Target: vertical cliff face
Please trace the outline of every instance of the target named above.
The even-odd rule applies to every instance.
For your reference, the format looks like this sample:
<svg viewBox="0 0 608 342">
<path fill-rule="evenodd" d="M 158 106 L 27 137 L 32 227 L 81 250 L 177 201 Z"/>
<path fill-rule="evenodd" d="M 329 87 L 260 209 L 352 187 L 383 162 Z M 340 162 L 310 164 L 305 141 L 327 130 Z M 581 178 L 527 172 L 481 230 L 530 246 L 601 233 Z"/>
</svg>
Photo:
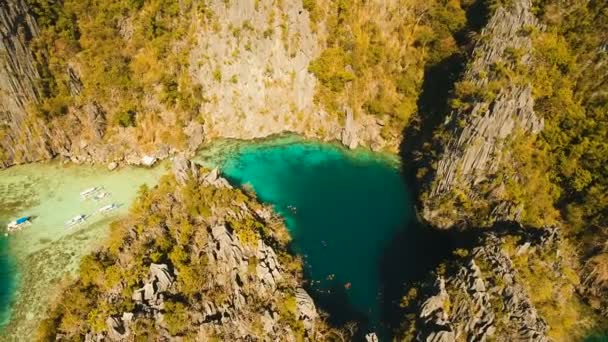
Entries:
<svg viewBox="0 0 608 342">
<path fill-rule="evenodd" d="M 50 157 L 50 152 L 45 142 L 46 130 L 41 124 L 38 119 L 29 117 L 26 111 L 27 106 L 38 101 L 40 97 L 40 91 L 37 85 L 40 78 L 33 53 L 29 47 L 29 43 L 38 35 L 38 27 L 34 18 L 28 11 L 26 3 L 22 0 L 4 1 L 0 4 L 0 145 L 0 165 L 11 165 L 16 158 L 31 161 Z M 23 140 L 27 141 L 27 145 L 21 144 Z"/>
<path fill-rule="evenodd" d="M 440 228 L 448 228 L 456 224 L 465 223 L 469 217 L 480 214 L 473 209 L 446 205 L 445 201 L 453 198 L 464 197 L 465 201 L 487 200 L 492 189 L 487 189 L 487 184 L 491 182 L 503 160 L 505 143 L 517 133 L 521 132 L 525 135 L 537 134 L 543 127 L 543 121 L 534 114 L 530 85 L 511 82 L 501 82 L 505 74 L 514 70 L 519 64 L 525 65 L 530 61 L 531 40 L 528 35 L 530 28 L 539 26 L 531 11 L 531 1 L 525 0 L 516 2 L 507 8 L 498 8 L 483 31 L 461 83 L 475 89 L 474 93 L 486 93 L 476 97 L 467 105 L 452 112 L 443 128 L 450 134 L 443 144 L 443 153 L 438 161 L 432 184 L 428 188 L 423 200 L 423 218 Z M 519 209 L 503 203 L 498 199 L 493 199 L 482 205 L 488 213 L 492 213 L 498 219 L 517 220 Z M 511 57 L 518 53 L 522 54 L 514 63 Z"/>
<path fill-rule="evenodd" d="M 559 248 L 559 237 L 555 229 L 539 231 L 535 237 L 530 234 L 499 236 L 492 234 L 485 235 L 482 239 L 482 246 L 473 248 L 468 255 L 454 261 L 448 267 L 448 274 L 436 277 L 430 296 L 420 303 L 417 321 L 417 338 L 421 341 L 452 341 L 456 340 L 481 341 L 494 339 L 508 341 L 549 341 L 548 334 L 550 327 L 537 308 L 530 292 L 536 292 L 537 288 L 530 290 L 527 267 L 528 262 L 543 255 L 555 253 Z M 559 278 L 563 261 L 558 253 L 556 259 L 540 263 L 545 271 L 548 279 Z M 568 287 L 568 296 L 572 296 L 572 288 Z"/>
</svg>

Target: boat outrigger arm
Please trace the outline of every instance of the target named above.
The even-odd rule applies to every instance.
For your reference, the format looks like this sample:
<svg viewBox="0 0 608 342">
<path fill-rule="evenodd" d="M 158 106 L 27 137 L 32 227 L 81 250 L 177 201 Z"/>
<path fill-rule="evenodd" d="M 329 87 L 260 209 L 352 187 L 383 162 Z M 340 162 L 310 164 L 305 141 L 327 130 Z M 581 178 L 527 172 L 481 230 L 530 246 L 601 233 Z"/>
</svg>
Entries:
<svg viewBox="0 0 608 342">
<path fill-rule="evenodd" d="M 111 203 L 113 204 L 110 204 L 98 209 L 98 212 L 104 214 L 102 213 L 107 213 L 112 211 L 120 207 L 119 206 L 119 205 L 115 203 Z"/>
<path fill-rule="evenodd" d="M 66 225 L 68 228 L 74 226 L 83 222 L 86 220 L 86 215 L 82 214 L 77 216 L 76 216 L 66 222 Z"/>
</svg>

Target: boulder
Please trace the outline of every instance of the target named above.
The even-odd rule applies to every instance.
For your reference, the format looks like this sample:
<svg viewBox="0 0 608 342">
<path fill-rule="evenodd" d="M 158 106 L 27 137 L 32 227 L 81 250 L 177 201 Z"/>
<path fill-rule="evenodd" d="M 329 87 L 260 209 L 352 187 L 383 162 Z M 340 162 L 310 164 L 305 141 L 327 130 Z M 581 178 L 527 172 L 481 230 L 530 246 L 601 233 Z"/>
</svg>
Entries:
<svg viewBox="0 0 608 342">
<path fill-rule="evenodd" d="M 356 123 L 355 123 L 353 111 L 348 107 L 345 108 L 346 118 L 345 125 L 342 131 L 341 140 L 342 144 L 346 146 L 351 149 L 355 149 L 358 145 L 358 141 Z"/>
<path fill-rule="evenodd" d="M 379 340 L 377 336 L 374 332 L 371 332 L 365 335 L 366 342 L 379 342 Z"/>
<path fill-rule="evenodd" d="M 107 317 L 106 324 L 108 333 L 108 337 L 112 340 L 117 341 L 115 340 L 120 340 L 127 336 L 128 333 L 121 318 L 115 317 Z"/>
<path fill-rule="evenodd" d="M 167 291 L 172 284 L 174 280 L 173 276 L 169 270 L 168 266 L 165 264 L 156 264 L 152 263 L 150 266 L 150 275 L 152 279 L 156 281 L 156 286 L 159 292 L 163 292 Z"/>
<path fill-rule="evenodd" d="M 314 302 L 308 293 L 302 288 L 298 288 L 295 295 L 296 299 L 296 303 L 298 314 L 298 318 L 302 320 L 306 329 L 313 331 L 314 329 L 314 321 L 318 318 L 318 314 Z"/>
<path fill-rule="evenodd" d="M 150 167 L 154 165 L 157 161 L 158 159 L 155 157 L 147 155 L 146 155 L 141 158 L 141 164 L 145 166 Z"/>
</svg>

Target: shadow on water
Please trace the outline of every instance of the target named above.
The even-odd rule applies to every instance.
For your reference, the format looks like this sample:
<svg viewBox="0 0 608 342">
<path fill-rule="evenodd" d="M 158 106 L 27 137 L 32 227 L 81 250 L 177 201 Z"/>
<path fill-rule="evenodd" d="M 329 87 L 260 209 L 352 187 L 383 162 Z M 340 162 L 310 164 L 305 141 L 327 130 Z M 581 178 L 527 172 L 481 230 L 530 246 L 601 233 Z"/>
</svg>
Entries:
<svg viewBox="0 0 608 342">
<path fill-rule="evenodd" d="M 400 150 L 400 156 L 402 160 L 403 172 L 406 182 L 417 198 L 421 190 L 420 186 L 426 182 L 416 179 L 416 174 L 420 169 L 429 166 L 433 156 L 433 152 L 439 150 L 441 146 L 433 146 L 433 134 L 448 115 L 448 100 L 455 82 L 462 72 L 465 59 L 461 54 L 455 54 L 428 68 L 425 72 L 422 91 L 418 101 L 419 115 L 418 122 L 409 126 L 404 130 Z"/>
<path fill-rule="evenodd" d="M 382 309 L 383 324 L 387 331 L 394 331 L 399 328 L 403 317 L 403 312 L 399 305 L 402 297 L 406 294 L 408 289 L 429 276 L 430 272 L 436 268 L 440 262 L 449 256 L 455 245 L 450 234 L 435 231 L 416 222 L 411 222 L 409 226 L 404 228 L 396 234 L 387 248 L 379 266 L 383 294 Z"/>
<path fill-rule="evenodd" d="M 408 126 L 402 133 L 403 138 L 400 147 L 400 156 L 403 167 L 403 178 L 413 195 L 414 205 L 418 206 L 423 187 L 431 181 L 432 172 L 428 172 L 431 164 L 441 152 L 442 146 L 433 139 L 433 135 L 450 114 L 449 100 L 453 92 L 455 84 L 461 77 L 467 61 L 466 51 L 473 47 L 472 32 L 478 32 L 487 24 L 488 14 L 487 4 L 483 1 L 476 1 L 466 10 L 467 27 L 454 35 L 462 51 L 456 53 L 431 66 L 426 68 L 421 91 L 418 101 L 419 116 L 417 122 Z M 385 250 L 379 266 L 383 294 L 382 309 L 382 319 L 385 330 L 392 332 L 398 331 L 404 317 L 404 312 L 399 304 L 409 289 L 426 280 L 442 261 L 448 259 L 456 248 L 471 247 L 478 241 L 478 234 L 452 231 L 441 231 L 420 222 L 415 215 L 411 215 L 412 219 L 401 229 L 397 232 Z M 428 170 L 421 178 L 418 174 L 421 170 Z"/>
</svg>

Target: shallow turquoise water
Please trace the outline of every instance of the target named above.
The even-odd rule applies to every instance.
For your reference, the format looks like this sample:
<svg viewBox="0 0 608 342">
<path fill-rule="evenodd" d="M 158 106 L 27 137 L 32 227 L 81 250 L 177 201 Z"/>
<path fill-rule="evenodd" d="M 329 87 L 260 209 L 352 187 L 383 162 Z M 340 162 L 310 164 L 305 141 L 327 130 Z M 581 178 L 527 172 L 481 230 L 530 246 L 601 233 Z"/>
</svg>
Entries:
<svg viewBox="0 0 608 342">
<path fill-rule="evenodd" d="M 219 162 L 223 175 L 235 184 L 251 186 L 262 201 L 273 204 L 275 208 L 285 219 L 293 239 L 293 249 L 304 258 L 307 273 L 314 298 L 333 315 L 342 316 L 344 321 L 353 319 L 368 320 L 373 326 L 379 321 L 381 313 L 380 303 L 382 299 L 380 265 L 386 247 L 397 231 L 412 219 L 413 214 L 408 193 L 395 161 L 367 152 L 350 152 L 333 145 L 299 141 L 291 142 L 287 141 L 244 145 L 234 149 Z"/>
<path fill-rule="evenodd" d="M 166 172 L 166 167 L 160 166 L 152 169 L 127 167 L 111 172 L 104 167 L 96 167 L 80 165 L 67 165 L 63 166 L 57 163 L 21 165 L 0 171 L 0 333 L 11 317 L 11 306 L 19 292 L 25 286 L 41 285 L 45 287 L 48 280 L 69 272 L 75 270 L 81 257 L 103 240 L 110 221 L 126 213 L 139 188 L 143 184 L 154 185 L 161 175 Z M 48 264 L 43 268 L 53 276 L 33 277 L 39 284 L 21 284 L 19 280 L 23 274 L 28 274 L 29 270 L 23 268 L 30 256 L 42 250 L 52 251 L 60 246 L 55 243 L 76 233 L 91 229 L 95 231 L 74 241 L 80 245 L 67 265 Z M 32 225 L 8 237 L 4 236 L 4 228 L 9 221 L 22 216 L 33 216 Z M 90 200 L 82 201 L 79 195 L 80 191 L 94 186 L 102 186 L 110 195 L 100 201 Z M 67 230 L 64 222 L 79 214 L 91 215 L 86 223 Z M 95 214 L 97 209 L 110 203 L 122 205 L 119 209 L 109 214 Z M 34 309 L 27 316 L 36 317 L 42 313 Z M 34 299 L 29 299 L 32 308 L 36 308 Z M 30 308 L 19 308 L 26 311 Z"/>
</svg>

